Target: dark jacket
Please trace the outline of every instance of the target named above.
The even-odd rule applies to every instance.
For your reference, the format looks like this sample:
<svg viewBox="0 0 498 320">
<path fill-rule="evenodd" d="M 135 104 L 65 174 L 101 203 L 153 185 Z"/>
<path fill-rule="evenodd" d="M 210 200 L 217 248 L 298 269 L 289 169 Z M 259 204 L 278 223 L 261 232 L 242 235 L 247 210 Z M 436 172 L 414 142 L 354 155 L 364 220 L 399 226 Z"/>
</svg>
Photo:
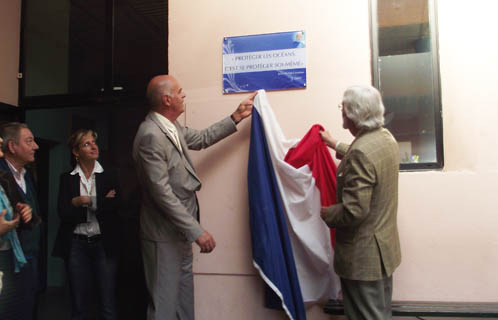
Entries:
<svg viewBox="0 0 498 320">
<path fill-rule="evenodd" d="M 101 173 L 96 173 L 97 207 L 96 215 L 103 240 L 104 248 L 107 256 L 116 256 L 119 252 L 119 222 L 118 207 L 120 195 L 117 172 L 112 169 L 106 169 Z M 74 231 L 77 225 L 87 221 L 87 209 L 84 207 L 74 207 L 72 204 L 72 199 L 80 195 L 80 177 L 78 174 L 72 175 L 69 172 L 61 174 L 60 179 L 58 202 L 58 212 L 60 219 L 60 225 L 53 250 L 52 255 L 66 259 L 69 255 Z M 105 198 L 106 194 L 112 189 L 116 190 L 116 196 L 113 198 Z"/>
<path fill-rule="evenodd" d="M 30 205 L 32 209 L 32 218 L 27 224 L 21 222 L 20 226 L 17 231 L 24 253 L 27 257 L 39 255 L 42 228 L 37 196 L 33 177 L 29 169 L 25 173 L 26 193 L 18 186 L 8 165 L 5 159 L 1 157 L 0 162 L 0 181 L 15 212 L 16 204 L 20 202 Z"/>
<path fill-rule="evenodd" d="M 14 210 L 17 203 L 27 203 L 11 172 L 5 159 L 0 158 L 0 183 L 4 189 L 11 204 Z M 31 228 L 40 224 L 41 223 L 41 219 L 39 215 L 39 208 L 32 208 L 32 217 L 31 221 L 26 224 L 21 224 L 21 227 L 26 227 Z M 31 172 L 28 169 L 25 178 L 27 185 L 34 186 Z"/>
</svg>

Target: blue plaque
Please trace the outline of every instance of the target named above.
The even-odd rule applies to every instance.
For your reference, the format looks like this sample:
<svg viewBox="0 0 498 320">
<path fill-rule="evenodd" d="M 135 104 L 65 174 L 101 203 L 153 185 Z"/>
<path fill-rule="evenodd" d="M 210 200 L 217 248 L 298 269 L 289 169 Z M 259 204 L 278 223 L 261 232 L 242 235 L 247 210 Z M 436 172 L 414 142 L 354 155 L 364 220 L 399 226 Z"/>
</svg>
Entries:
<svg viewBox="0 0 498 320">
<path fill-rule="evenodd" d="M 255 91 L 260 89 L 273 90 L 302 88 L 306 87 L 306 60 L 305 31 L 300 31 L 278 33 L 231 37 L 225 37 L 223 43 L 223 89 L 224 93 Z"/>
</svg>

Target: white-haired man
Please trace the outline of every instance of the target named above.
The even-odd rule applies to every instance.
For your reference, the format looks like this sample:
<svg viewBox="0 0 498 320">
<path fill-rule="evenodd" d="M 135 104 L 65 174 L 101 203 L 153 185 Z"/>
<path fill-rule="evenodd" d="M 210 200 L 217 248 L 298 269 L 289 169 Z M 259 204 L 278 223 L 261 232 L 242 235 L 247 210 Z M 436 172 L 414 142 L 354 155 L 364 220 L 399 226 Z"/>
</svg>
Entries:
<svg viewBox="0 0 498 320">
<path fill-rule="evenodd" d="M 322 138 L 328 146 L 336 150 L 338 159 L 342 159 L 337 171 L 337 204 L 322 208 L 321 214 L 328 227 L 336 227 L 336 243 L 334 263 L 335 271 L 341 278 L 345 314 L 349 320 L 361 319 L 382 320 L 391 318 L 392 284 L 392 274 L 401 262 L 400 246 L 397 225 L 399 154 L 398 144 L 389 131 L 382 127 L 384 123 L 384 108 L 379 91 L 371 86 L 352 86 L 345 91 L 342 102 L 339 106 L 342 112 L 343 128 L 348 129 L 355 138 L 350 146 L 339 142 L 326 131 L 322 131 Z"/>
</svg>

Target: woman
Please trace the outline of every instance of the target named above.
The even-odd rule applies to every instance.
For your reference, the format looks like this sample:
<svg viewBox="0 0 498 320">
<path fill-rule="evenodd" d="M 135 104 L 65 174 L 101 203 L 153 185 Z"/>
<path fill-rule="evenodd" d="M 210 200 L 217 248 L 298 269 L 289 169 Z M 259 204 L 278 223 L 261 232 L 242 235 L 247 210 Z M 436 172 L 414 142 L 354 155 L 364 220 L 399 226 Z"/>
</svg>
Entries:
<svg viewBox="0 0 498 320">
<path fill-rule="evenodd" d="M 97 297 L 99 318 L 108 320 L 117 319 L 116 302 L 116 274 L 119 245 L 117 205 L 118 207 L 118 179 L 115 170 L 104 169 L 97 160 L 99 156 L 99 149 L 96 143 L 97 134 L 93 130 L 79 129 L 70 136 L 68 143 L 75 161 L 75 166 L 73 170 L 61 175 L 60 180 L 58 202 L 58 211 L 61 223 L 56 240 L 53 255 L 61 257 L 65 260 L 70 287 L 72 306 L 72 319 L 88 319 L 91 308 L 90 304 L 93 297 Z"/>
<path fill-rule="evenodd" d="M 17 190 L 16 183 L 10 173 L 0 170 L 0 319 L 4 320 L 13 319 L 18 319 L 19 310 L 22 308 L 22 280 L 19 274 L 20 269 L 26 262 L 17 234 L 16 229 L 21 223 L 21 227 L 28 227 L 32 217 L 31 209 L 28 205 L 20 203 L 21 197 Z M 0 137 L 0 158 L 3 157 L 2 147 L 3 139 Z M 16 204 L 14 212 L 12 203 Z"/>
</svg>

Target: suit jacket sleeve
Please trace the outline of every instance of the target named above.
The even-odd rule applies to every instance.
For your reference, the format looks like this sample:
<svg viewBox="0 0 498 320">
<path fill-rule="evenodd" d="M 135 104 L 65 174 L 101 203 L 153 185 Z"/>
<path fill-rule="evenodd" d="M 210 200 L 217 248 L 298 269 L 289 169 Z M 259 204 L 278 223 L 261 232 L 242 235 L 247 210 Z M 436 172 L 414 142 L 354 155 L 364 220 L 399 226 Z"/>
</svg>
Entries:
<svg viewBox="0 0 498 320">
<path fill-rule="evenodd" d="M 336 158 L 338 159 L 342 159 L 347 152 L 347 149 L 348 151 L 350 145 L 348 144 L 342 143 L 338 143 L 336 146 Z"/>
<path fill-rule="evenodd" d="M 183 128 L 183 136 L 187 144 L 189 149 L 198 150 L 206 148 L 214 144 L 224 138 L 237 131 L 236 126 L 230 117 L 228 117 L 202 130 L 197 130 L 186 127 Z"/>
<path fill-rule="evenodd" d="M 62 223 L 69 224 L 77 224 L 86 222 L 87 218 L 87 213 L 85 207 L 74 207 L 72 204 L 72 199 L 80 195 L 79 192 L 79 182 L 76 187 L 71 179 L 79 179 L 79 176 L 72 176 L 68 173 L 65 173 L 60 176 L 59 192 L 58 197 L 58 213 Z M 75 187 L 78 188 L 78 192 L 75 192 Z"/>
<path fill-rule="evenodd" d="M 120 193 L 117 172 L 113 169 L 105 169 L 104 174 L 97 174 L 97 214 L 104 215 L 115 212 L 118 208 L 120 201 Z M 116 190 L 116 194 L 115 197 L 106 197 L 107 193 L 112 190 Z"/>
<path fill-rule="evenodd" d="M 376 174 L 374 166 L 364 154 L 364 153 L 358 150 L 352 150 L 348 156 L 342 170 L 338 174 L 338 179 L 344 179 L 340 202 L 338 204 L 328 207 L 324 216 L 324 220 L 329 227 L 338 227 L 353 226 L 362 222 L 366 217 L 370 211 L 370 206 L 372 191 L 376 183 Z"/>
<path fill-rule="evenodd" d="M 168 147 L 164 135 L 150 134 L 142 136 L 136 147 L 136 161 L 141 168 L 140 173 L 140 178 L 144 184 L 149 199 L 154 202 L 150 205 L 154 205 L 158 212 L 171 222 L 175 227 L 181 233 L 190 241 L 195 241 L 204 231 L 198 222 L 188 211 L 175 194 L 170 184 L 170 180 L 167 163 L 168 159 L 166 151 Z"/>
</svg>

